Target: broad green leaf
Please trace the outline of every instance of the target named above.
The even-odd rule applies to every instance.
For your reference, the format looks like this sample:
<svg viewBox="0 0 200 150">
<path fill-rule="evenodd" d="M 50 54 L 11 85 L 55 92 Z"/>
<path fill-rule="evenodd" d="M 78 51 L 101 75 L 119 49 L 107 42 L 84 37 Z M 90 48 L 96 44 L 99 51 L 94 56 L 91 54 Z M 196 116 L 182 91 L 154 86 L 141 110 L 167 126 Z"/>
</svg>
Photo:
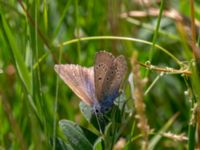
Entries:
<svg viewBox="0 0 200 150">
<path fill-rule="evenodd" d="M 59 123 L 60 127 L 62 130 L 64 134 L 73 148 L 77 150 L 89 150 L 93 148 L 91 147 L 93 147 L 91 143 L 85 135 L 85 133 L 84 129 L 80 127 L 80 126 L 73 122 L 68 120 L 61 120 Z M 93 137 L 93 138 L 94 139 L 97 137 Z M 88 130 L 85 132 L 89 132 Z M 93 134 L 89 135 L 91 136 Z M 89 137 L 91 138 L 92 138 L 92 137 Z"/>
</svg>

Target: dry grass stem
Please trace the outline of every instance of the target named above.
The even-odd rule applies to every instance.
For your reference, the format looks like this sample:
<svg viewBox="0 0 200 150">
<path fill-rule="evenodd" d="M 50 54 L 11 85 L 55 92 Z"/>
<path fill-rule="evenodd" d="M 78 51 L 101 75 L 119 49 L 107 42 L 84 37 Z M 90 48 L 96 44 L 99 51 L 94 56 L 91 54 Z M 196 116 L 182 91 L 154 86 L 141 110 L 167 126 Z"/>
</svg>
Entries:
<svg viewBox="0 0 200 150">
<path fill-rule="evenodd" d="M 138 54 L 134 53 L 131 59 L 132 69 L 134 85 L 134 91 L 132 91 L 134 96 L 134 102 L 136 111 L 136 115 L 135 116 L 138 121 L 137 127 L 138 125 L 138 127 L 141 131 L 144 137 L 143 145 L 143 149 L 145 149 L 146 150 L 148 146 L 148 135 L 150 130 L 149 127 L 147 118 L 145 114 L 145 108 L 144 97 L 143 82 L 140 73 L 140 66 L 137 62 L 137 55 Z"/>
</svg>

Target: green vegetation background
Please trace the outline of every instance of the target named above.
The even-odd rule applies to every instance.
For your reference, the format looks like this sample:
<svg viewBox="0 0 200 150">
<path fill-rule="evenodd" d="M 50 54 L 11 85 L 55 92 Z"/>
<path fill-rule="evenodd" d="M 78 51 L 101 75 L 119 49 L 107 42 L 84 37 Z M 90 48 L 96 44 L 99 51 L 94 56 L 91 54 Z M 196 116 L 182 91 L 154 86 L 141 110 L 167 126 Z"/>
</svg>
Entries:
<svg viewBox="0 0 200 150">
<path fill-rule="evenodd" d="M 164 15 L 159 17 L 159 13 L 155 16 L 135 17 L 119 17 L 122 13 L 136 10 L 144 12 L 148 12 L 148 8 L 155 8 L 159 11 L 174 9 L 182 15 L 190 18 L 190 6 L 188 1 L 180 1 L 176 0 L 170 1 L 158 2 L 148 1 L 152 3 L 148 5 L 138 3 L 139 1 L 122 0 L 116 1 L 112 0 L 108 1 L 104 0 L 99 1 L 91 0 L 86 1 L 72 0 L 49 1 L 31 0 L 20 1 L 12 0 L 6 1 L 0 0 L 0 9 L 0 76 L 0 149 L 48 149 L 52 148 L 52 140 L 56 137 L 62 137 L 60 131 L 58 123 L 61 119 L 72 120 L 85 127 L 90 128 L 91 124 L 87 122 L 81 113 L 79 107 L 79 99 L 63 82 L 58 80 L 58 77 L 54 70 L 54 64 L 61 63 L 71 63 L 89 67 L 93 65 L 95 53 L 101 50 L 106 50 L 116 55 L 122 54 L 126 57 L 129 67 L 128 74 L 133 70 L 130 61 L 134 52 L 138 53 L 138 61 L 144 63 L 151 59 L 150 63 L 163 68 L 170 67 L 181 70 L 183 66 L 190 68 L 193 57 L 188 41 L 178 29 L 176 21 Z M 146 74 L 147 68 L 141 67 L 140 70 L 143 78 L 148 78 L 148 82 L 145 85 L 144 92 L 158 76 L 158 81 L 153 86 L 145 97 L 146 111 L 149 126 L 155 133 L 150 136 L 150 140 L 159 135 L 159 131 L 163 129 L 172 116 L 179 112 L 178 117 L 168 126 L 165 132 L 169 131 L 178 135 L 183 133 L 187 138 L 191 114 L 191 110 L 192 106 L 191 101 L 195 94 L 191 96 L 186 80 L 186 76 L 182 74 L 169 74 L 159 75 L 160 73 L 153 70 Z M 131 139 L 131 146 L 127 148 L 138 148 L 140 144 L 140 131 L 136 125 L 132 136 L 130 131 L 137 122 L 133 117 L 130 124 L 122 135 L 128 142 Z M 155 149 L 187 149 L 188 143 L 184 141 L 178 142 L 166 137 L 161 137 L 156 144 Z M 194 91 L 199 91 L 199 80 L 194 76 L 192 84 Z M 196 2 L 195 7 L 196 19 L 200 19 L 200 3 Z M 151 43 L 156 44 L 166 49 L 170 55 L 156 47 L 151 45 Z M 82 40 L 78 40 L 78 37 L 91 37 Z M 127 91 L 127 95 L 130 95 L 131 91 Z M 182 33 L 189 34 L 191 31 Z M 135 115 L 134 109 L 132 114 Z M 184 26 L 189 22 L 185 22 Z M 159 18 L 161 21 L 159 25 Z M 159 28 L 156 29 L 157 24 Z"/>
</svg>

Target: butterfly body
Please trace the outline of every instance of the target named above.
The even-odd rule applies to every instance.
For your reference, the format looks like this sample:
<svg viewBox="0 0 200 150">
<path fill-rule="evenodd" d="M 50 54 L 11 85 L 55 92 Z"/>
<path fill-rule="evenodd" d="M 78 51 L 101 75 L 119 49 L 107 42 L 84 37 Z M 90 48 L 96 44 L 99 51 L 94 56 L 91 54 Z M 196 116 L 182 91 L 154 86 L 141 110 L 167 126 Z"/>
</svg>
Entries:
<svg viewBox="0 0 200 150">
<path fill-rule="evenodd" d="M 112 93 L 114 94 L 106 98 L 100 102 L 98 102 L 93 104 L 92 109 L 94 113 L 98 114 L 101 113 L 99 114 L 104 114 L 104 113 L 109 111 L 113 104 L 116 97 L 118 97 L 119 93 L 117 91 L 116 93 Z"/>
<path fill-rule="evenodd" d="M 127 68 L 126 60 L 125 59 L 122 55 L 115 58 L 112 54 L 105 51 L 101 51 L 96 54 L 95 63 L 94 67 L 86 68 L 87 67 L 82 67 L 79 65 L 70 64 L 62 65 L 55 65 L 55 70 L 64 81 L 81 100 L 92 107 L 93 113 L 100 114 L 102 114 L 108 111 L 112 106 L 116 97 L 119 95 L 119 89 L 122 81 L 125 75 Z"/>
</svg>

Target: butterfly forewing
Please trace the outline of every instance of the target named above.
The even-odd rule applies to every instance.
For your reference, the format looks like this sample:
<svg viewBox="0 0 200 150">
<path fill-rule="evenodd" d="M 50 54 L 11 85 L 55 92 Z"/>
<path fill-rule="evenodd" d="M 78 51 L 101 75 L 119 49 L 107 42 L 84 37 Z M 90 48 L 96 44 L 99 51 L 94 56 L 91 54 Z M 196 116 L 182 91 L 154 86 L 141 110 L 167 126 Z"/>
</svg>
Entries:
<svg viewBox="0 0 200 150">
<path fill-rule="evenodd" d="M 93 67 L 89 68 L 82 67 L 78 65 L 68 64 L 64 65 L 55 65 L 55 70 L 59 75 L 63 81 L 67 84 L 78 97 L 87 104 L 91 106 L 94 102 L 96 99 L 95 95 L 94 76 L 94 71 Z"/>
<path fill-rule="evenodd" d="M 103 85 L 106 75 L 108 71 L 112 65 L 112 64 L 114 60 L 114 56 L 110 53 L 103 51 L 101 51 L 96 54 L 94 70 L 95 87 L 95 91 L 97 99 L 99 100 L 97 101 L 100 101 L 104 99 L 104 93 L 103 91 L 105 87 Z"/>
</svg>

